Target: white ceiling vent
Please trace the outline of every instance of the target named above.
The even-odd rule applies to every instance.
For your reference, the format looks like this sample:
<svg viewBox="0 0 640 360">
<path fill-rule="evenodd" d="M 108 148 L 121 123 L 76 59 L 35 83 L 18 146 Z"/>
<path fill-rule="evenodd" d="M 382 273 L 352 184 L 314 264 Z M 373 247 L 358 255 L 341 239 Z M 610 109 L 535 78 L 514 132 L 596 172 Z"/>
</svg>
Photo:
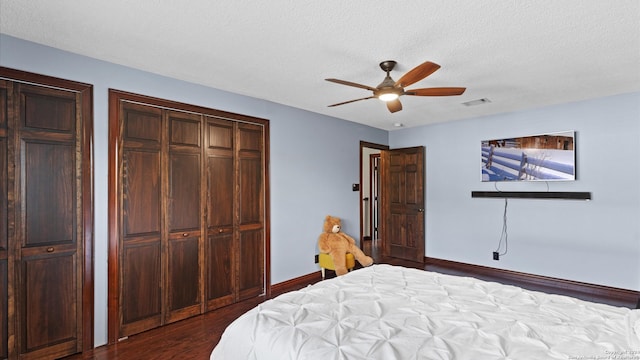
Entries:
<svg viewBox="0 0 640 360">
<path fill-rule="evenodd" d="M 487 98 L 480 98 L 482 99 L 478 99 L 462 103 L 463 105 L 468 106 L 473 106 L 490 103 L 492 102 Z"/>
</svg>

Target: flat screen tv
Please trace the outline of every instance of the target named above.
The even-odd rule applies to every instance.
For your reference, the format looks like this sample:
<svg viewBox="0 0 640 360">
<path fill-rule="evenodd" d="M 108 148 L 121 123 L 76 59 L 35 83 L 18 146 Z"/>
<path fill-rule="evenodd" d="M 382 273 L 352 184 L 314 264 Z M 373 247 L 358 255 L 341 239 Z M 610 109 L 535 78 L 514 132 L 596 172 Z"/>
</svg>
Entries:
<svg viewBox="0 0 640 360">
<path fill-rule="evenodd" d="M 483 182 L 508 181 L 572 181 L 576 179 L 575 164 L 575 131 L 568 131 L 564 132 L 550 133 L 537 135 L 489 140 L 481 141 L 482 166 L 481 171 Z"/>
</svg>

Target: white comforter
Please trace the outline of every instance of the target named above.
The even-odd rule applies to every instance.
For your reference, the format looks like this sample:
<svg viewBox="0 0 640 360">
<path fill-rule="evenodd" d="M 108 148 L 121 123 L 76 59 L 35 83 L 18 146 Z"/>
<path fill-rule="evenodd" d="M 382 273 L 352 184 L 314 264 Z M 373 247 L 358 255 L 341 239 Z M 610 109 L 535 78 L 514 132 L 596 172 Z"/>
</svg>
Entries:
<svg viewBox="0 0 640 360">
<path fill-rule="evenodd" d="M 568 297 L 541 293 L 466 277 L 459 277 L 387 265 L 374 265 L 334 279 L 326 280 L 301 290 L 288 293 L 263 303 L 241 316 L 226 329 L 211 355 L 210 360 L 359 359 L 473 359 L 640 359 L 640 311 L 588 302 Z"/>
</svg>

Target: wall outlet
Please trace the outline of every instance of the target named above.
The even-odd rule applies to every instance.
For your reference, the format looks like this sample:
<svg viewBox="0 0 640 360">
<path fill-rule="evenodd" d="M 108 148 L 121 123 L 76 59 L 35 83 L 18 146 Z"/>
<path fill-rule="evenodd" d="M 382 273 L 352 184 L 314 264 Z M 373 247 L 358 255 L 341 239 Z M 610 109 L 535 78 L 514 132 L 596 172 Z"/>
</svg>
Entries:
<svg viewBox="0 0 640 360">
<path fill-rule="evenodd" d="M 317 253 L 314 257 L 314 263 L 318 263 L 319 261 L 319 256 Z"/>
<path fill-rule="evenodd" d="M 493 260 L 499 260 L 499 253 L 497 252 L 493 252 Z"/>
</svg>

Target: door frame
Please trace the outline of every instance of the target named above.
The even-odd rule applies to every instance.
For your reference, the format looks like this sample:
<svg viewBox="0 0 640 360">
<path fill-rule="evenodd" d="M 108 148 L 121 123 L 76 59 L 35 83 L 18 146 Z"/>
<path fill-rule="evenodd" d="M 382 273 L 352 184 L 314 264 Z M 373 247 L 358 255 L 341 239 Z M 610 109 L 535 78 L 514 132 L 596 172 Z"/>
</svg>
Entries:
<svg viewBox="0 0 640 360">
<path fill-rule="evenodd" d="M 364 165 L 364 161 L 369 162 L 369 157 L 365 161 L 363 158 L 363 149 L 367 148 L 379 150 L 389 150 L 389 146 L 387 145 L 378 144 L 364 141 L 360 141 L 359 146 L 359 184 L 363 185 L 363 180 L 371 175 L 369 173 L 363 174 Z M 370 194 L 364 194 L 363 186 L 360 186 L 359 195 L 359 211 L 360 233 L 360 240 L 359 247 L 363 250 L 364 238 L 365 230 L 364 229 L 365 225 L 363 219 L 364 212 L 363 197 Z M 381 242 L 385 240 L 381 238 Z"/>
<path fill-rule="evenodd" d="M 379 234 L 378 227 L 379 229 L 380 197 L 380 183 L 381 177 L 379 168 L 380 164 L 381 152 L 376 154 L 369 154 L 369 176 L 370 182 L 369 191 L 370 195 L 369 197 L 370 201 L 369 222 L 369 229 L 371 240 L 379 240 Z"/>
</svg>

